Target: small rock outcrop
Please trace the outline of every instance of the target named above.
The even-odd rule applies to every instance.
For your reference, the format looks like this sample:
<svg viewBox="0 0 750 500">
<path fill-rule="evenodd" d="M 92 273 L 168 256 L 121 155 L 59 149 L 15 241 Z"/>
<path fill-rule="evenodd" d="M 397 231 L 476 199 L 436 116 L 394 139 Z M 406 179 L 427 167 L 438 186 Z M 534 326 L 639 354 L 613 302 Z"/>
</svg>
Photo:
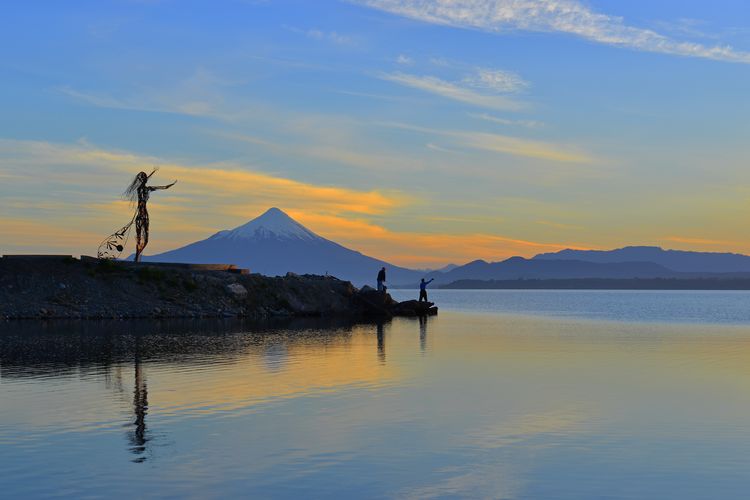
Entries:
<svg viewBox="0 0 750 500">
<path fill-rule="evenodd" d="M 420 302 L 416 300 L 411 300 L 402 302 L 398 302 L 393 299 L 390 294 L 377 291 L 369 287 L 364 287 L 354 295 L 353 300 L 355 306 L 361 315 L 369 317 L 380 318 L 388 318 L 396 316 L 406 316 L 410 317 L 436 315 L 438 311 L 433 302 Z"/>
<path fill-rule="evenodd" d="M 237 283 L 232 283 L 227 286 L 227 290 L 233 295 L 237 298 L 241 299 L 247 297 L 248 293 L 247 289 L 241 284 Z"/>
</svg>

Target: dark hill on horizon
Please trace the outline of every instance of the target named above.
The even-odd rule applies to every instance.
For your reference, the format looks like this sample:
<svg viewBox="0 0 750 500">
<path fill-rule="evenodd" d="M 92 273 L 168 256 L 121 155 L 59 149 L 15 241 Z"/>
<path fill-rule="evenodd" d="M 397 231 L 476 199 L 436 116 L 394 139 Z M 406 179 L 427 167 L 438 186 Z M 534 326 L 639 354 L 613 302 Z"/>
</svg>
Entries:
<svg viewBox="0 0 750 500">
<path fill-rule="evenodd" d="M 652 262 L 674 271 L 685 273 L 745 273 L 750 272 L 750 256 L 734 253 L 702 252 L 675 250 L 666 250 L 659 247 L 649 246 L 628 246 L 623 248 L 611 250 L 576 250 L 568 249 L 553 253 L 546 253 L 535 256 L 532 260 L 575 260 L 606 264 L 630 262 Z"/>
<path fill-rule="evenodd" d="M 461 280 L 504 280 L 537 279 L 584 278 L 605 278 L 618 279 L 641 278 L 677 278 L 682 274 L 655 263 L 645 262 L 597 263 L 578 260 L 536 260 L 519 257 L 513 257 L 503 261 L 490 263 L 483 260 L 477 260 L 456 268 L 446 273 L 433 273 L 429 275 L 434 278 L 437 285 L 446 284 Z"/>
</svg>

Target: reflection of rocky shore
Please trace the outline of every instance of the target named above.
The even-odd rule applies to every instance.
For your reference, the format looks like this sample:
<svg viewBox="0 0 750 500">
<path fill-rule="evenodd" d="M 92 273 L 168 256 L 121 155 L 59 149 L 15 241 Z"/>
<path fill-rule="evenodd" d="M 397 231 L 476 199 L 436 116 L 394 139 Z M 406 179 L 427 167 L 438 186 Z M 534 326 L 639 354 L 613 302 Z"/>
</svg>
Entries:
<svg viewBox="0 0 750 500">
<path fill-rule="evenodd" d="M 376 386 L 394 377 L 394 369 L 386 365 L 386 341 L 388 323 L 351 321 L 345 318 L 285 318 L 257 322 L 239 319 L 101 320 L 20 321 L 4 323 L 0 338 L 0 383 L 22 383 L 36 379 L 78 379 L 102 384 L 123 403 L 124 444 L 133 462 L 151 461 L 158 450 L 169 444 L 169 428 L 162 418 L 166 409 L 182 408 L 200 412 L 242 408 L 287 395 L 360 385 Z M 187 381 L 163 376 L 165 366 L 172 372 L 202 374 Z M 85 420 L 87 416 L 78 414 L 77 418 Z M 414 320 L 415 335 L 419 326 Z"/>
<path fill-rule="evenodd" d="M 152 425 L 148 423 L 149 405 L 149 387 L 147 383 L 147 367 L 149 363 L 165 363 L 196 367 L 213 363 L 239 362 L 250 353 L 266 354 L 269 363 L 278 363 L 278 346 L 309 343 L 318 337 L 322 343 L 351 335 L 351 322 L 331 319 L 307 318 L 291 318 L 256 322 L 235 319 L 173 320 L 26 321 L 5 323 L 0 339 L 0 380 L 59 377 L 103 378 L 107 386 L 126 399 L 129 385 L 132 389 L 132 411 L 126 432 L 127 448 L 133 455 L 133 462 L 140 463 L 150 459 L 154 440 Z M 133 375 L 129 383 L 123 377 L 129 372 Z"/>
<path fill-rule="evenodd" d="M 240 317 L 258 319 L 277 317 L 376 317 L 411 316 L 437 313 L 436 308 L 412 301 L 400 303 L 394 301 L 387 295 L 358 290 L 350 283 L 329 276 L 293 275 L 274 277 L 223 271 L 102 261 L 84 261 L 62 257 L 29 258 L 0 258 L 0 319 L 49 318 L 97 319 L 112 318 L 191 318 Z"/>
<path fill-rule="evenodd" d="M 58 375 L 74 370 L 81 375 L 100 372 L 114 365 L 129 364 L 133 361 L 167 360 L 171 363 L 187 363 L 219 357 L 225 360 L 244 355 L 248 351 L 265 345 L 273 338 L 286 342 L 306 342 L 319 337 L 323 331 L 327 339 L 349 334 L 353 323 L 346 318 L 280 318 L 261 321 L 234 319 L 100 320 L 83 322 L 72 320 L 8 322 L 3 324 L 3 331 L 0 335 L 0 377 L 12 377 Z"/>
</svg>

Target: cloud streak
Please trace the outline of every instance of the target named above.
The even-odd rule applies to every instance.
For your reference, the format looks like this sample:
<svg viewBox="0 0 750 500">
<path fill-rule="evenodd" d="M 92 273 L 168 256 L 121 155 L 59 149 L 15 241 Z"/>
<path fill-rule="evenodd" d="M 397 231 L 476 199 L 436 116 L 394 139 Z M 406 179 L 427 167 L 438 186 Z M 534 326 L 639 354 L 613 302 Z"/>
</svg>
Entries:
<svg viewBox="0 0 750 500">
<path fill-rule="evenodd" d="M 305 30 L 291 26 L 284 25 L 284 28 L 292 32 L 304 35 L 309 38 L 320 41 L 326 41 L 341 45 L 350 45 L 354 44 L 354 39 L 350 36 L 333 31 L 326 31 L 315 28 Z"/>
<path fill-rule="evenodd" d="M 544 127 L 543 122 L 532 120 L 513 120 L 484 113 L 479 114 L 477 113 L 467 113 L 470 117 L 482 120 L 501 125 L 512 126 L 519 126 L 532 129 Z"/>
<path fill-rule="evenodd" d="M 728 62 L 750 64 L 750 53 L 737 50 L 727 45 L 708 45 L 674 39 L 652 30 L 627 25 L 622 17 L 598 13 L 578 1 L 571 0 L 350 0 L 362 5 L 425 22 L 499 33 L 517 30 L 540 32 L 562 33 L 576 36 L 598 43 L 637 50 L 665 54 L 709 59 Z"/>
<path fill-rule="evenodd" d="M 471 149 L 537 159 L 566 163 L 592 164 L 598 160 L 584 151 L 570 146 L 491 133 L 469 131 L 441 130 L 401 123 L 391 122 L 380 123 L 380 125 L 387 127 L 397 128 L 449 138 L 455 146 Z"/>
<path fill-rule="evenodd" d="M 517 93 L 522 91 L 529 87 L 529 83 L 521 78 L 517 73 L 501 70 L 486 68 L 478 68 L 475 74 L 465 77 L 463 81 L 469 86 L 480 89 L 486 89 L 498 92 L 507 93 Z"/>
<path fill-rule="evenodd" d="M 398 72 L 379 75 L 381 79 L 434 94 L 478 107 L 509 111 L 519 111 L 526 106 L 522 103 L 509 97 L 502 95 L 482 93 L 471 87 L 477 87 L 480 80 L 471 80 L 471 86 L 454 83 L 432 76 L 421 76 Z"/>
</svg>

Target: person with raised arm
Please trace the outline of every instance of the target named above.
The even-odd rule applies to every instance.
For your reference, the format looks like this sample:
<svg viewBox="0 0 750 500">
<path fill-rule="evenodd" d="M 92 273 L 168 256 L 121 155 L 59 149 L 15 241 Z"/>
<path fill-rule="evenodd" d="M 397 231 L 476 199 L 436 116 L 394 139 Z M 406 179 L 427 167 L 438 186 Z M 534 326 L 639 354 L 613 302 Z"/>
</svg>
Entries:
<svg viewBox="0 0 750 500">
<path fill-rule="evenodd" d="M 418 301 L 420 302 L 424 299 L 425 303 L 426 302 L 428 301 L 426 288 L 428 284 L 435 280 L 433 278 L 428 281 L 424 281 L 426 280 L 422 277 L 420 284 L 420 290 L 419 297 Z"/>
</svg>

